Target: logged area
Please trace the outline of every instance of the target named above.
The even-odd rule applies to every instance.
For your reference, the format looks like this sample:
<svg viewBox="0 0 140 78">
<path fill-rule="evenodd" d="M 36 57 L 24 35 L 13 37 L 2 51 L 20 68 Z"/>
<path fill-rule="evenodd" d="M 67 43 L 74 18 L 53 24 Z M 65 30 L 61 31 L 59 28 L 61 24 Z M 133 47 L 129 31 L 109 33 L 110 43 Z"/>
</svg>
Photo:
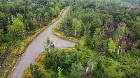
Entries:
<svg viewBox="0 0 140 78">
<path fill-rule="evenodd" d="M 0 0 L 0 78 L 47 78 L 140 78 L 140 0 Z"/>
</svg>

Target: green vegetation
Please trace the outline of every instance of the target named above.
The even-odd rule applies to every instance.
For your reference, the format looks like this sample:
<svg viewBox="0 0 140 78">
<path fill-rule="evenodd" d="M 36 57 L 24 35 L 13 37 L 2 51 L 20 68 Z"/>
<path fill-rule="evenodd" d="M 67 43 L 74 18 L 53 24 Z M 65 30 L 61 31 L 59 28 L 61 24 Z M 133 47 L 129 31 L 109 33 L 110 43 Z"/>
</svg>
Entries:
<svg viewBox="0 0 140 78">
<path fill-rule="evenodd" d="M 140 1 L 136 0 L 85 0 L 77 1 L 79 0 L 75 0 L 71 1 L 71 8 L 69 12 L 62 22 L 58 24 L 58 26 L 54 28 L 54 33 L 58 36 L 65 39 L 76 42 L 75 50 L 66 50 L 68 49 L 62 50 L 56 49 L 54 48 L 50 50 L 50 52 L 46 51 L 44 52 L 44 56 L 41 62 L 37 61 L 35 65 L 38 65 L 41 70 L 43 70 L 43 74 L 50 75 L 46 77 L 49 78 L 102 78 L 139 78 L 140 76 L 140 47 L 139 43 L 140 38 L 139 23 L 140 6 L 139 5 Z M 33 75 L 32 73 L 31 76 Z"/>
<path fill-rule="evenodd" d="M 37 58 L 35 64 L 30 65 L 26 72 L 25 70 L 24 78 L 140 78 L 140 0 L 7 0 L 0 0 L 0 61 L 2 70 L 6 70 L 6 67 L 9 67 L 11 63 L 10 60 L 14 58 L 18 58 L 22 53 L 18 53 L 20 49 L 16 49 L 20 46 L 24 45 L 25 39 L 26 38 L 34 33 L 36 29 L 40 28 L 47 24 L 52 20 L 58 16 L 61 9 L 68 5 L 72 5 L 70 9 L 66 16 L 61 23 L 59 23 L 57 27 L 55 27 L 53 32 L 58 36 L 62 38 L 67 39 L 76 43 L 74 48 L 59 49 L 55 48 L 55 45 L 48 39 L 45 43 L 46 51 Z"/>
<path fill-rule="evenodd" d="M 57 18 L 61 10 L 68 5 L 67 3 L 61 0 L 62 1 L 50 0 L 51 1 L 45 0 L 0 0 L 0 77 L 6 77 L 8 72 L 12 66 L 16 63 L 16 61 L 23 53 L 27 45 L 42 31 L 47 28 L 48 24 L 55 21 L 53 19 Z"/>
<path fill-rule="evenodd" d="M 84 50 L 86 51 L 79 51 L 75 49 L 70 48 L 72 49 L 69 50 L 65 49 L 67 50 L 51 49 L 51 51 L 49 52 L 47 51 L 43 53 L 43 54 L 38 57 L 36 63 L 38 63 L 34 66 L 39 65 L 37 66 L 41 68 L 37 68 L 43 71 L 39 73 L 45 73 L 43 74 L 48 76 L 46 77 L 41 77 L 44 78 L 64 78 L 69 77 L 71 78 L 76 77 L 80 78 L 84 70 L 83 64 L 84 65 L 86 66 L 86 61 L 90 59 L 91 58 L 96 54 L 92 53 L 94 52 L 89 50 L 88 51 Z M 26 72 L 24 77 L 26 78 L 29 73 L 31 73 L 31 77 L 36 78 L 41 78 L 37 76 L 35 77 L 33 77 L 35 73 L 27 72 Z M 35 71 L 33 71 L 37 73 L 39 71 L 37 70 Z M 43 56 L 43 59 L 40 60 L 40 58 L 42 58 Z M 29 69 L 32 70 L 31 68 Z M 30 68 L 31 66 L 32 66 L 31 64 Z"/>
</svg>

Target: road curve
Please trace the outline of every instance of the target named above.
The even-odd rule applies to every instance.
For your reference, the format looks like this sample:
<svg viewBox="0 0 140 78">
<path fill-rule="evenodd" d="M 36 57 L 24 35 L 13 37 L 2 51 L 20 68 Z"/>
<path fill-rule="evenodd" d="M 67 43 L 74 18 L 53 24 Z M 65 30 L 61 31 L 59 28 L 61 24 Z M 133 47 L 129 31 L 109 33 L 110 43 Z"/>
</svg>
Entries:
<svg viewBox="0 0 140 78">
<path fill-rule="evenodd" d="M 25 69 L 30 66 L 30 64 L 34 62 L 35 58 L 45 50 L 43 44 L 43 43 L 47 38 L 47 37 L 53 42 L 56 47 L 61 48 L 74 47 L 75 45 L 75 43 L 70 42 L 66 40 L 61 39 L 54 35 L 52 32 L 53 26 L 54 28 L 57 24 L 58 23 L 59 23 L 67 12 L 70 7 L 69 7 L 65 9 L 62 14 L 60 18 L 55 22 L 51 25 L 39 35 L 35 38 L 36 39 L 32 41 L 34 42 L 31 42 L 29 46 L 27 47 L 25 52 L 21 58 L 20 61 L 18 61 L 17 65 L 15 65 L 14 71 L 10 72 L 8 78 L 22 78 L 23 74 Z"/>
</svg>

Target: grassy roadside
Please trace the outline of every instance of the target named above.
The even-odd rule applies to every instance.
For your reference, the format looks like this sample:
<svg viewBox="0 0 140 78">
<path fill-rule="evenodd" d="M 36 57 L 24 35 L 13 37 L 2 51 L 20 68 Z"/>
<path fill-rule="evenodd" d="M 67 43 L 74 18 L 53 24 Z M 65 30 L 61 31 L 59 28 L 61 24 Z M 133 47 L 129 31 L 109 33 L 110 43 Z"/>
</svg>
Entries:
<svg viewBox="0 0 140 78">
<path fill-rule="evenodd" d="M 63 39 L 69 40 L 69 41 L 77 43 L 84 43 L 84 39 L 83 41 L 80 37 L 80 39 L 72 37 L 69 37 L 63 34 L 65 33 L 61 32 L 60 33 L 60 28 L 62 24 L 62 22 L 61 22 L 57 24 L 58 25 L 53 28 L 53 33 L 60 38 Z"/>
<path fill-rule="evenodd" d="M 46 54 L 45 52 L 41 53 L 35 60 L 35 64 L 36 64 L 40 65 L 38 66 L 41 67 L 42 70 L 46 68 L 42 65 L 44 64 L 42 64 Z M 32 78 L 31 75 L 31 71 L 29 66 L 25 71 L 23 77 L 24 78 Z"/>
<path fill-rule="evenodd" d="M 20 62 L 20 58 L 25 51 L 27 46 L 41 33 L 46 29 L 60 17 L 64 10 L 65 9 L 61 10 L 61 11 L 58 17 L 51 21 L 47 26 L 43 26 L 42 28 L 35 29 L 35 34 L 28 36 L 25 40 L 21 40 L 16 42 L 18 44 L 14 44 L 19 46 L 17 47 L 16 48 L 12 50 L 11 54 L 8 56 L 3 65 L 7 67 L 3 68 L 5 69 L 1 71 L 4 71 L 4 75 L 3 73 L 2 78 L 6 78 L 8 75 L 8 74 L 10 71 L 11 69 L 13 71 L 15 67 L 14 66 L 19 60 Z"/>
</svg>

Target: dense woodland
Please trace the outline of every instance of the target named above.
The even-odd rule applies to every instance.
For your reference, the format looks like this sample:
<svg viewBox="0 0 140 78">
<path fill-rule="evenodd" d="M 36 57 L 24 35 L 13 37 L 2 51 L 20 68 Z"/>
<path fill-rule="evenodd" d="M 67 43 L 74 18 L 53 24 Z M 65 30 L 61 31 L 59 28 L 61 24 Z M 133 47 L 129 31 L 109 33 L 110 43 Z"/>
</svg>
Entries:
<svg viewBox="0 0 140 78">
<path fill-rule="evenodd" d="M 79 43 L 75 46 L 76 50 L 72 50 L 68 51 L 55 49 L 50 47 L 51 51 L 49 49 L 49 53 L 47 49 L 44 59 L 44 61 L 40 63 L 42 64 L 31 65 L 30 68 L 32 72 L 31 73 L 33 78 L 88 78 L 139 78 L 140 76 L 140 29 L 140 22 L 139 24 L 140 18 L 140 8 L 139 3 L 140 1 L 136 0 L 90 0 L 80 1 L 74 0 L 71 5 L 71 7 L 70 11 L 61 23 L 59 31 L 61 31 L 64 35 L 73 37 L 75 38 L 84 40 L 86 42 L 83 44 Z M 46 44 L 50 45 L 51 42 L 48 40 Z"/>
<path fill-rule="evenodd" d="M 67 50 L 63 50 L 57 49 L 49 39 L 46 42 L 46 51 L 44 52 L 44 56 L 43 60 L 36 64 L 30 66 L 31 74 L 31 78 L 140 78 L 140 0 L 72 0 L 68 1 L 58 0 L 6 0 L 0 0 L 0 41 L 0 61 L 4 59 L 2 57 L 9 55 L 5 55 L 11 46 L 16 43 L 15 48 L 19 45 L 18 42 L 25 39 L 27 35 L 33 34 L 35 29 L 39 28 L 48 23 L 53 19 L 59 15 L 60 10 L 66 6 L 70 5 L 71 6 L 70 10 L 64 18 L 61 24 L 59 29 L 64 35 L 78 39 L 84 41 L 84 43 L 78 43 L 75 45 L 75 49 Z"/>
</svg>

